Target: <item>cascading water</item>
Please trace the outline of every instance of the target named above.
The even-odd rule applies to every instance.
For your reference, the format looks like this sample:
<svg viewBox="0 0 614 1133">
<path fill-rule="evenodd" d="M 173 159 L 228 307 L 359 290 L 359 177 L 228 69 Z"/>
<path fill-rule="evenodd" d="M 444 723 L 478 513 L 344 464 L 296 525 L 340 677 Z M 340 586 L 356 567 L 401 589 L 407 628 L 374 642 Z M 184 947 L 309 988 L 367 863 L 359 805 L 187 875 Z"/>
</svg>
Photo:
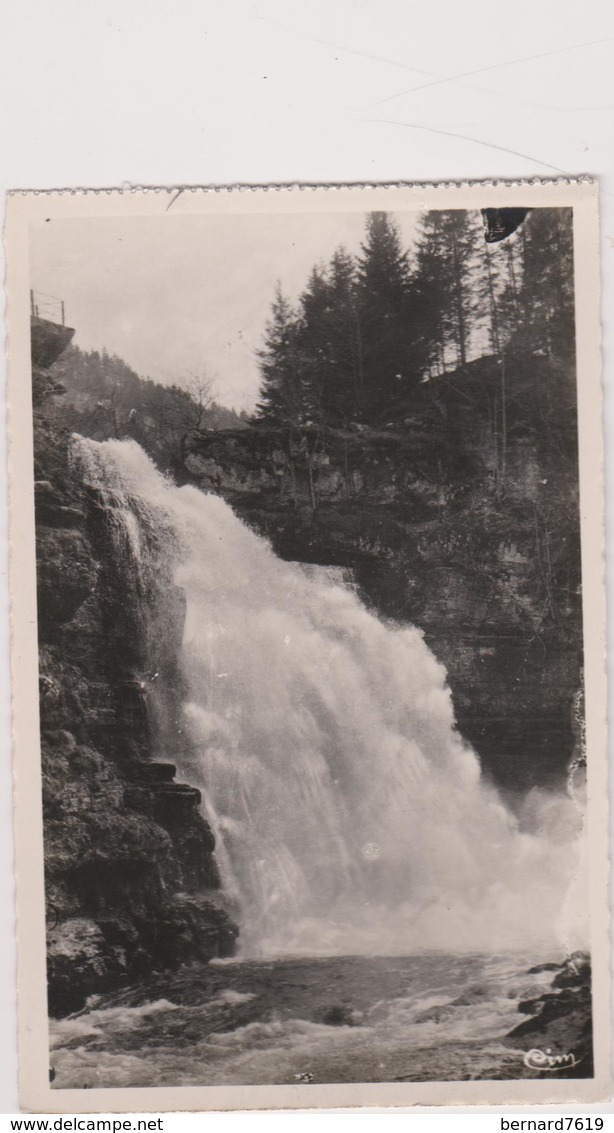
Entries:
<svg viewBox="0 0 614 1133">
<path fill-rule="evenodd" d="M 220 498 L 168 482 L 133 441 L 99 443 L 75 437 L 73 454 L 86 482 L 100 491 L 110 506 L 118 549 L 143 592 L 149 579 L 168 575 L 186 594 L 186 616 L 181 657 L 185 696 L 178 719 L 160 740 L 185 777 L 202 785 L 208 817 L 214 829 L 224 889 L 238 901 L 242 952 L 247 955 L 401 953 L 432 949 L 453 952 L 580 944 L 583 918 L 575 895 L 564 927 L 559 919 L 577 864 L 578 813 L 565 795 L 545 798 L 534 833 L 522 833 L 494 790 L 483 782 L 476 757 L 457 734 L 444 672 L 415 628 L 386 624 L 367 611 L 349 587 L 276 558 L 266 541 L 249 530 Z"/>
</svg>

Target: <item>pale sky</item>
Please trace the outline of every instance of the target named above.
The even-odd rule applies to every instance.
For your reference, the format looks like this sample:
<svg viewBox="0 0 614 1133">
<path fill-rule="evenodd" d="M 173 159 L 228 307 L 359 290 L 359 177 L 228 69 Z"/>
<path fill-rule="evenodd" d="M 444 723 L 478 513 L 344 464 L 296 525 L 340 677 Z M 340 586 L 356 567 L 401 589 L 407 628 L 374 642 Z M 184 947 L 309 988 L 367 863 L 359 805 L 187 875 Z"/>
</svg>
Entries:
<svg viewBox="0 0 614 1133">
<path fill-rule="evenodd" d="M 98 349 L 117 354 L 141 376 L 182 385 L 194 373 L 211 376 L 217 401 L 240 410 L 253 408 L 258 395 L 259 377 L 255 350 L 261 345 L 277 279 L 292 301 L 301 293 L 311 269 L 317 261 L 328 261 L 337 246 L 344 244 L 350 252 L 357 252 L 364 235 L 364 216 L 356 213 L 306 213 L 277 215 L 172 216 L 55 220 L 31 226 L 31 287 L 65 300 L 66 323 L 76 329 L 74 341 L 81 349 Z M 396 213 L 405 247 L 414 241 L 418 213 Z"/>
</svg>

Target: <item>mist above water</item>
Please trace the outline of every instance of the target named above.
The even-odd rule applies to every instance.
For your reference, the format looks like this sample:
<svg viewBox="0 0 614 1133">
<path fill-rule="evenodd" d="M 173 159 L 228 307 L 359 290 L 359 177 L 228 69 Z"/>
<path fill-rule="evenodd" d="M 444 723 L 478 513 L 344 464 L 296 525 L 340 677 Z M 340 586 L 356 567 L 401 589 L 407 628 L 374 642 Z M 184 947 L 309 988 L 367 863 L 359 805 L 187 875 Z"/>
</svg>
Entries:
<svg viewBox="0 0 614 1133">
<path fill-rule="evenodd" d="M 186 616 L 180 660 L 187 692 L 179 712 L 180 724 L 159 737 L 159 745 L 178 766 L 183 778 L 202 787 L 206 814 L 215 832 L 224 892 L 237 904 L 243 955 L 407 953 L 431 949 L 453 952 L 540 948 L 565 950 L 585 943 L 577 840 L 580 824 L 578 807 L 567 796 L 533 793 L 527 808 L 533 833 L 526 833 L 481 776 L 478 759 L 457 733 L 446 675 L 416 628 L 385 623 L 365 608 L 351 588 L 332 575 L 278 560 L 265 540 L 250 530 L 221 498 L 166 481 L 135 442 L 76 440 L 72 451 L 86 482 L 101 491 L 112 510 L 116 553 L 124 558 L 127 583 L 170 575 L 186 595 Z"/>
</svg>

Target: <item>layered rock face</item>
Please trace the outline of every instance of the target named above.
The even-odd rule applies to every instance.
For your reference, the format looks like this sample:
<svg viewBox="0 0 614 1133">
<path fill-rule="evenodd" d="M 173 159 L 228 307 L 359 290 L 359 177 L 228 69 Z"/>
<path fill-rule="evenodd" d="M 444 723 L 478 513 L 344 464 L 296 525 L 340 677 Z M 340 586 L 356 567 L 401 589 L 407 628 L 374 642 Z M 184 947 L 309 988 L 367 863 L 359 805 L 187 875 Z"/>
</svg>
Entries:
<svg viewBox="0 0 614 1133">
<path fill-rule="evenodd" d="M 40 662 L 40 698 L 48 924 L 49 1000 L 51 1013 L 60 1015 L 79 1008 L 88 996 L 157 969 L 232 954 L 238 929 L 223 905 L 212 831 L 201 813 L 199 790 L 175 780 L 175 767 L 166 759 L 152 758 L 154 748 L 148 701 L 140 675 L 152 660 L 145 653 L 142 612 L 133 601 L 110 542 L 108 515 L 96 493 L 84 489 L 68 464 L 68 437 L 38 414 L 35 427 L 35 459 Z M 176 659 L 183 626 L 182 596 L 164 579 L 160 580 L 166 616 L 163 635 L 153 644 L 154 660 L 169 698 L 169 711 L 182 692 Z"/>
<path fill-rule="evenodd" d="M 224 496 L 244 520 L 270 539 L 275 551 L 285 559 L 351 568 L 363 599 L 381 615 L 416 624 L 447 669 L 460 730 L 478 751 L 484 769 L 513 802 L 533 786 L 562 785 L 570 760 L 581 748 L 582 669 L 579 524 L 575 476 L 575 416 L 569 379 L 536 361 L 520 380 L 532 386 L 525 399 L 518 387 L 508 405 L 505 435 L 501 435 L 500 399 L 501 377 L 491 366 L 477 366 L 460 380 L 427 388 L 413 399 L 410 415 L 379 428 L 275 430 L 259 427 L 201 435 L 178 472 L 185 480 Z M 562 431 L 559 427 L 564 392 L 570 400 Z M 499 404 L 496 429 L 486 409 Z M 553 387 L 558 398 L 556 415 L 549 413 Z"/>
</svg>

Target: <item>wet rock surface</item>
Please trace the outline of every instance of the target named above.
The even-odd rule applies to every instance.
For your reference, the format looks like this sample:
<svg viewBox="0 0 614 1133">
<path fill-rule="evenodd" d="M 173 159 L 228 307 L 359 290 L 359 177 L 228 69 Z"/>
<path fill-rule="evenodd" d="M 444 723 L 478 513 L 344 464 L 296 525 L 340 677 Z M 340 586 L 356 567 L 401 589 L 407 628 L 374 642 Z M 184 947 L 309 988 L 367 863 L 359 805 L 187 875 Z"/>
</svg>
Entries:
<svg viewBox="0 0 614 1133">
<path fill-rule="evenodd" d="M 157 970 L 232 954 L 238 928 L 224 907 L 212 831 L 201 813 L 199 790 L 177 780 L 174 764 L 154 759 L 146 691 L 140 676 L 144 663 L 140 615 L 110 550 L 108 521 L 100 501 L 73 475 L 68 458 L 69 438 L 40 415 L 35 430 L 40 707 L 45 831 L 49 1002 L 51 1014 L 61 1016 L 80 1008 L 88 997 Z M 167 607 L 181 624 L 158 645 L 157 662 L 177 690 L 176 650 L 182 624 L 182 601 L 162 579 Z"/>
</svg>

